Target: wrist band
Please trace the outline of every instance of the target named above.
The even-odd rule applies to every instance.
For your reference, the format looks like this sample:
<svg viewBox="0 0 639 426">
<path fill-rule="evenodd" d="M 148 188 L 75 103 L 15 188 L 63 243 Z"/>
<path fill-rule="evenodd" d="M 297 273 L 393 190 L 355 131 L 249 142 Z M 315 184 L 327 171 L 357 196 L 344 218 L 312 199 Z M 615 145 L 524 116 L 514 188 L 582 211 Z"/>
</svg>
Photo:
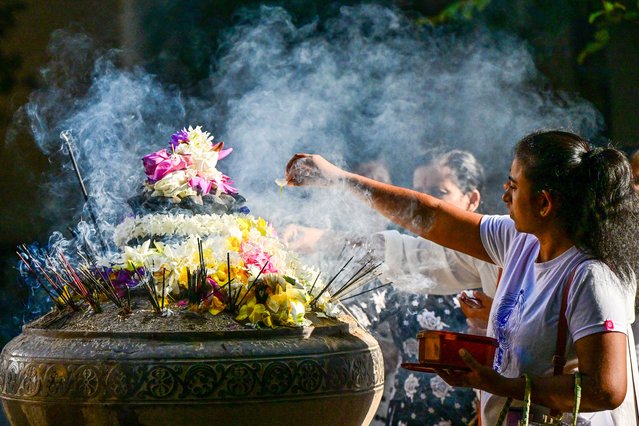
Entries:
<svg viewBox="0 0 639 426">
<path fill-rule="evenodd" d="M 581 387 L 581 373 L 577 371 L 574 375 L 575 380 L 574 383 L 574 402 L 571 425 L 576 426 L 577 424 L 578 414 L 580 406 L 582 388 Z"/>
<path fill-rule="evenodd" d="M 501 426 L 503 425 L 506 418 L 511 405 L 512 405 L 513 399 L 509 397 L 508 397 L 501 411 L 497 421 L 497 426 Z"/>
<path fill-rule="evenodd" d="M 529 415 L 531 403 L 531 399 L 532 381 L 528 373 L 523 375 L 525 382 L 524 396 L 523 403 L 524 401 L 521 423 L 519 423 L 523 426 L 528 426 L 529 422 Z M 498 418 L 497 423 L 498 426 L 502 426 L 507 416 L 513 401 L 513 398 L 508 397 L 503 407 Z"/>
<path fill-rule="evenodd" d="M 525 384 L 522 418 L 520 424 L 523 426 L 529 426 L 529 417 L 531 402 L 532 380 L 528 374 L 524 374 Z M 574 375 L 574 396 L 571 426 L 577 426 L 578 414 L 580 406 L 582 390 L 581 384 L 582 380 L 581 373 L 577 371 Z M 513 398 L 508 397 L 503 407 L 498 418 L 497 425 L 502 426 L 507 416 L 513 401 Z"/>
<path fill-rule="evenodd" d="M 524 400 L 524 404 L 522 418 L 522 423 L 521 421 L 522 426 L 528 426 L 529 422 L 529 415 L 531 403 L 532 380 L 528 374 L 524 374 L 525 384 Z"/>
</svg>

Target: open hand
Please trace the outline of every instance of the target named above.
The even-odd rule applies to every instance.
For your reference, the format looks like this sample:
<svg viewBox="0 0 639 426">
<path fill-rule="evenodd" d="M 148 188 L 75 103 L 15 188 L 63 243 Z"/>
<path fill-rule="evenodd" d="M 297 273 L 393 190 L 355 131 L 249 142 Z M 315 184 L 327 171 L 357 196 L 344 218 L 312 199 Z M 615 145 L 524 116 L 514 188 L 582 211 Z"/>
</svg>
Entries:
<svg viewBox="0 0 639 426">
<path fill-rule="evenodd" d="M 337 182 L 345 176 L 346 172 L 329 162 L 319 155 L 298 153 L 293 156 L 289 161 L 286 167 L 286 181 L 289 186 L 305 186 L 309 185 L 320 186 L 327 186 Z"/>
<path fill-rule="evenodd" d="M 294 224 L 286 226 L 282 235 L 282 239 L 288 247 L 288 248 L 297 252 L 302 252 L 309 253 L 314 251 L 315 247 L 325 233 L 326 231 L 322 229 L 302 226 Z"/>
</svg>

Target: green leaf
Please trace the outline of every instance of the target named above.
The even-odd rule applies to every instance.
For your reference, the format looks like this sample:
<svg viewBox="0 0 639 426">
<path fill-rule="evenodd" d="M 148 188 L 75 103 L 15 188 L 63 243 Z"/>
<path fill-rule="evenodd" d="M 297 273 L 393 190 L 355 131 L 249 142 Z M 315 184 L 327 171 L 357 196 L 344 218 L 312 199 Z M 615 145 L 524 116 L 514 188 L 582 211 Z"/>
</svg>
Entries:
<svg viewBox="0 0 639 426">
<path fill-rule="evenodd" d="M 607 12 L 611 12 L 613 11 L 615 7 L 613 3 L 609 1 L 603 1 L 604 10 Z"/>
<path fill-rule="evenodd" d="M 589 24 L 593 24 L 597 18 L 605 14 L 606 12 L 602 10 L 595 12 L 590 14 L 589 18 L 588 20 Z"/>
<path fill-rule="evenodd" d="M 625 5 L 618 2 L 615 2 L 614 5 L 615 9 L 619 9 L 625 11 L 627 10 Z"/>
<path fill-rule="evenodd" d="M 580 52 L 578 56 L 577 61 L 581 66 L 589 56 L 601 50 L 606 46 L 607 42 L 594 41 L 587 44 L 585 48 Z"/>
</svg>

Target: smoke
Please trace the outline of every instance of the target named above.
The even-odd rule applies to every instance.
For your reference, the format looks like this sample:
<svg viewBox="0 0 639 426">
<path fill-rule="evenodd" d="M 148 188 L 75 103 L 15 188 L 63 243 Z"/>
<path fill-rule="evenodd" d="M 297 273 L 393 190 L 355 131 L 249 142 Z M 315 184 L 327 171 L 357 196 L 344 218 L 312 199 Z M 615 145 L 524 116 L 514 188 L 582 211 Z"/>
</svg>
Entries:
<svg viewBox="0 0 639 426">
<path fill-rule="evenodd" d="M 418 159 L 431 149 L 463 149 L 472 152 L 487 169 L 486 210 L 501 211 L 500 190 L 511 161 L 511 147 L 525 134 L 541 128 L 569 128 L 590 138 L 601 127 L 601 117 L 588 102 L 543 90 L 543 77 L 536 71 L 531 55 L 523 42 L 502 34 L 493 35 L 481 30 L 463 35 L 420 29 L 397 11 L 379 6 L 342 7 L 338 16 L 321 26 L 317 22 L 297 28 L 283 9 L 264 7 L 227 35 L 228 50 L 220 60 L 219 72 L 211 77 L 211 99 L 221 102 L 227 113 L 223 133 L 237 150 L 232 159 L 233 174 L 254 204 L 271 217 L 295 216 L 285 209 L 291 197 L 286 193 L 285 202 L 277 202 L 277 197 L 256 197 L 260 194 L 275 193 L 271 180 L 280 176 L 288 158 L 295 152 L 314 152 L 352 168 L 363 161 L 382 159 L 387 163 L 397 185 L 411 185 L 411 175 Z M 314 191 L 296 210 L 310 222 L 322 221 L 348 229 L 366 231 L 366 216 L 359 210 L 355 216 L 348 199 L 333 193 L 330 202 Z"/>
<path fill-rule="evenodd" d="M 542 128 L 567 128 L 592 138 L 602 125 L 599 113 L 588 102 L 546 90 L 525 43 L 512 37 L 480 30 L 462 35 L 418 27 L 397 10 L 374 5 L 341 8 L 339 14 L 328 20 L 297 26 L 285 9 L 265 6 L 245 13 L 239 24 L 225 33 L 214 69 L 208 79 L 198 83 L 199 92 L 189 96 L 140 69 L 124 69 L 118 65 L 119 51 L 97 52 L 87 36 L 58 31 L 51 39 L 51 64 L 43 71 L 46 87 L 34 93 L 23 110 L 38 147 L 51 158 L 53 172 L 42 196 L 46 215 L 58 229 L 82 208 L 83 200 L 60 132 L 68 130 L 74 139 L 73 148 L 103 235 L 109 240 L 115 227 L 130 211 L 125 201 L 138 193 L 144 178 L 141 156 L 165 147 L 173 132 L 189 125 L 201 125 L 235 150 L 218 167 L 233 179 L 254 213 L 281 225 L 296 223 L 364 234 L 385 228 L 378 215 L 343 190 L 278 189 L 274 179 L 282 178 L 287 161 L 295 152 L 314 152 L 350 169 L 365 161 L 381 159 L 388 165 L 395 184 L 408 185 L 416 160 L 431 149 L 465 149 L 476 155 L 487 171 L 486 211 L 499 212 L 500 183 L 509 168 L 512 146 L 527 133 Z M 84 220 L 90 215 L 85 205 Z"/>
</svg>

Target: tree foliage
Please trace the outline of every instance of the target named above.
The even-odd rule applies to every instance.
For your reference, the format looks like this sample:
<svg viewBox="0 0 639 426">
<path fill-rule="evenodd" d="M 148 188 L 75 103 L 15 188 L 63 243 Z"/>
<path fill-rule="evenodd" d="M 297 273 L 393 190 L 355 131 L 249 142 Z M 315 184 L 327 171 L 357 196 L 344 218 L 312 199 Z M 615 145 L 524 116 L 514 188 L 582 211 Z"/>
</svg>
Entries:
<svg viewBox="0 0 639 426">
<path fill-rule="evenodd" d="M 578 55 L 577 60 L 579 64 L 583 64 L 589 56 L 605 48 L 611 40 L 612 29 L 616 26 L 626 23 L 639 25 L 639 0 L 622 0 L 618 1 L 598 0 L 588 1 L 589 13 L 587 17 L 588 23 L 595 28 L 592 39 L 588 42 Z M 427 23 L 431 25 L 436 25 L 453 21 L 468 21 L 479 17 L 486 8 L 492 4 L 494 0 L 454 0 L 435 15 L 421 19 L 419 23 Z"/>
</svg>

